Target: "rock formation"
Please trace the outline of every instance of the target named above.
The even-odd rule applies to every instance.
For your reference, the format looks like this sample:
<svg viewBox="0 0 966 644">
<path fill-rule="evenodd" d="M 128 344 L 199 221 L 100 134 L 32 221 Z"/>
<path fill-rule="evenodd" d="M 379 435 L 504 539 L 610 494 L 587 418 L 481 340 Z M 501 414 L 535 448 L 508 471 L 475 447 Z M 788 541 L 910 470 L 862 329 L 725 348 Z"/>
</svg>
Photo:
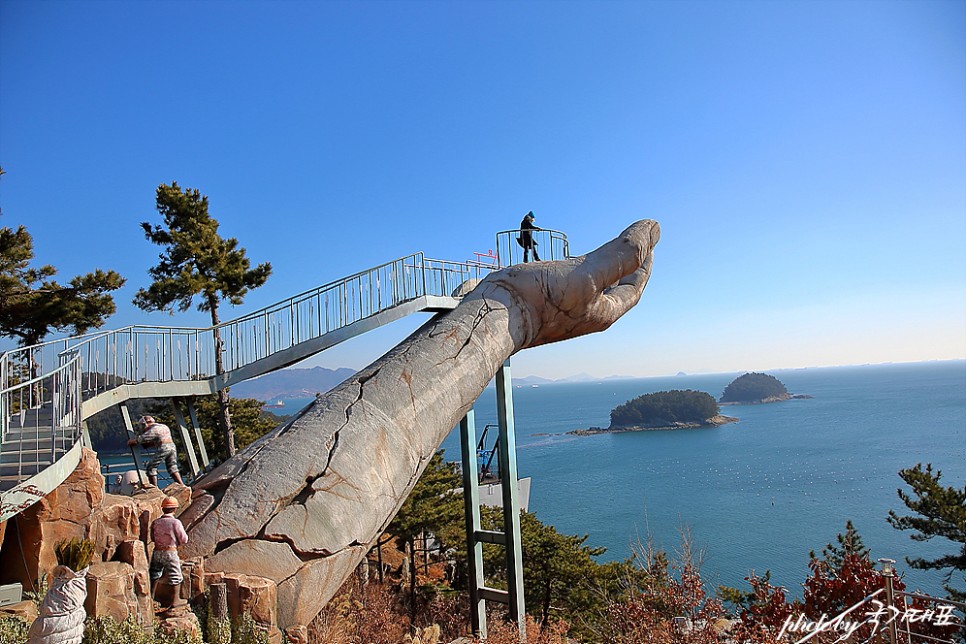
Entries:
<svg viewBox="0 0 966 644">
<path fill-rule="evenodd" d="M 205 576 L 218 572 L 243 574 L 271 580 L 277 587 L 278 624 L 294 634 L 313 619 L 363 557 L 398 510 L 439 444 L 470 408 L 504 361 L 520 350 L 605 329 L 638 302 L 651 272 L 652 250 L 660 235 L 656 221 L 639 221 L 593 253 L 569 260 L 518 265 L 488 276 L 451 312 L 433 319 L 382 358 L 318 400 L 299 417 L 284 424 L 226 462 L 195 485 L 192 503 L 181 516 L 190 534 L 182 556 L 204 558 Z"/>
</svg>

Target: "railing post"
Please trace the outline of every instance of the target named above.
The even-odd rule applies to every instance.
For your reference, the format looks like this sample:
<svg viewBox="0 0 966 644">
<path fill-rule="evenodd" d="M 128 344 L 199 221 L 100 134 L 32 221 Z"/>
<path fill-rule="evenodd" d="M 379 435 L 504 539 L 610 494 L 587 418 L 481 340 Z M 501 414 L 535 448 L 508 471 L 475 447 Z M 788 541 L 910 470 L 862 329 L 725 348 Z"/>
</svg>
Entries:
<svg viewBox="0 0 966 644">
<path fill-rule="evenodd" d="M 9 403 L 10 393 L 0 394 L 0 444 L 3 443 L 6 437 L 9 425 L 10 408 Z M 9 354 L 5 354 L 0 357 L 0 391 L 6 391 L 10 386 L 8 381 L 9 371 Z"/>
<path fill-rule="evenodd" d="M 882 565 L 882 570 L 881 574 L 885 581 L 885 587 L 887 604 L 891 613 L 894 606 L 894 590 L 893 581 L 895 577 L 894 560 L 886 558 L 881 558 L 878 560 Z M 895 616 L 893 616 L 886 625 L 888 629 L 887 633 L 890 644 L 897 644 L 897 626 Z"/>
</svg>

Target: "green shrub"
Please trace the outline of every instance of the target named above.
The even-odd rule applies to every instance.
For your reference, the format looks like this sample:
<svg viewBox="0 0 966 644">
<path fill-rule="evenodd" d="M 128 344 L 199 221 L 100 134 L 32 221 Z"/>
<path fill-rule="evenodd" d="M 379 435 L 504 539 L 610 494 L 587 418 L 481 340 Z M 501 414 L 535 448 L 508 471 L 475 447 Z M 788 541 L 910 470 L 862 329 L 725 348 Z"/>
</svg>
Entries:
<svg viewBox="0 0 966 644">
<path fill-rule="evenodd" d="M 27 633 L 30 625 L 18 618 L 14 617 L 2 617 L 0 620 L 0 642 L 7 644 L 26 644 L 27 640 Z"/>
<path fill-rule="evenodd" d="M 248 613 L 242 615 L 240 619 L 234 620 L 232 627 L 232 644 L 269 644 L 267 634 L 257 628 L 256 623 Z"/>
<path fill-rule="evenodd" d="M 84 636 L 81 644 L 156 644 L 153 633 L 145 631 L 132 617 L 120 622 L 111 618 L 89 618 L 85 622 Z"/>
</svg>

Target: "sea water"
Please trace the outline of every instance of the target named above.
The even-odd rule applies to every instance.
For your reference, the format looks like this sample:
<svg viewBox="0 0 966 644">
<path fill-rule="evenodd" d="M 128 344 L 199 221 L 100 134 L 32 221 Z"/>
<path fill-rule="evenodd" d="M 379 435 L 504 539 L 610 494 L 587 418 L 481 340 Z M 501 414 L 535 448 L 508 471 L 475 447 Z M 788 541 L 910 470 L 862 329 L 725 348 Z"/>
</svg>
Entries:
<svg viewBox="0 0 966 644">
<path fill-rule="evenodd" d="M 752 570 L 760 575 L 770 570 L 773 584 L 784 586 L 792 596 L 800 596 L 811 549 L 818 553 L 852 522 L 874 558 L 886 557 L 897 560 L 908 587 L 942 595 L 942 572 L 912 570 L 903 559 L 956 553 L 958 545 L 942 538 L 919 543 L 887 523 L 889 510 L 910 514 L 897 496 L 897 488 L 909 489 L 896 473 L 901 469 L 928 462 L 943 473 L 942 484 L 962 489 L 966 480 L 966 361 L 773 371 L 791 393 L 810 394 L 813 398 L 761 405 L 723 405 L 722 413 L 739 418 L 739 422 L 715 428 L 577 436 L 566 433 L 574 429 L 609 425 L 609 411 L 619 404 L 646 393 L 674 389 L 704 390 L 717 398 L 739 373 L 513 387 L 519 475 L 532 477 L 529 510 L 564 534 L 590 535 L 585 545 L 607 547 L 603 560 L 623 559 L 647 539 L 670 554 L 680 550 L 682 530 L 689 530 L 694 549 L 703 553 L 702 574 L 706 582 L 750 589 L 744 579 Z M 478 436 L 486 424 L 496 422 L 494 391 L 490 388 L 475 405 Z M 459 459 L 458 431 L 444 441 L 447 459 Z M 966 588 L 961 574 L 952 585 Z"/>
<path fill-rule="evenodd" d="M 722 406 L 722 413 L 739 418 L 739 422 L 716 428 L 575 436 L 568 431 L 609 425 L 610 409 L 644 393 L 674 389 L 703 390 L 718 398 L 737 373 L 513 387 L 513 398 L 519 475 L 532 477 L 529 510 L 563 534 L 589 535 L 585 545 L 607 547 L 600 561 L 624 559 L 647 540 L 671 554 L 680 550 L 682 529 L 690 532 L 694 550 L 702 552 L 701 574 L 711 588 L 719 584 L 749 589 L 744 577 L 770 571 L 773 584 L 784 586 L 792 596 L 800 596 L 811 550 L 819 554 L 852 521 L 873 556 L 895 559 L 908 587 L 943 596 L 941 572 L 910 569 L 904 557 L 933 558 L 958 551 L 956 544 L 941 538 L 919 543 L 887 523 L 889 509 L 908 515 L 896 489 L 910 490 L 896 473 L 919 463 L 930 463 L 943 473 L 941 484 L 963 488 L 966 483 L 966 361 L 771 371 L 792 393 L 809 394 L 814 398 L 762 405 Z M 492 386 L 483 393 L 475 406 L 478 437 L 487 424 L 496 424 L 495 394 Z M 459 434 L 456 430 L 443 443 L 448 460 L 459 460 Z M 287 400 L 280 414 L 296 413 L 313 398 Z M 966 588 L 962 575 L 952 585 Z"/>
</svg>

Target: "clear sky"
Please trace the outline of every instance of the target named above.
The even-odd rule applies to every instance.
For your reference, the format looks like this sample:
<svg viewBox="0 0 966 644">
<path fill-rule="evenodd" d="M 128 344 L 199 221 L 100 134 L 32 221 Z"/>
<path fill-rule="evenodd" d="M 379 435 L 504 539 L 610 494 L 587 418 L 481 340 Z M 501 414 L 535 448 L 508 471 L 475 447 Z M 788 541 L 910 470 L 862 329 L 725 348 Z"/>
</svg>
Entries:
<svg viewBox="0 0 966 644">
<path fill-rule="evenodd" d="M 494 232 L 517 226 L 525 211 L 535 210 L 538 225 L 566 232 L 577 254 L 593 249 L 639 218 L 656 218 L 663 230 L 650 283 L 640 304 L 606 333 L 520 353 L 513 374 L 561 378 L 577 373 L 643 375 L 966 358 L 966 1 L 408 2 L 113 2 L 0 0 L 0 166 L 0 226 L 25 225 L 33 235 L 38 261 L 57 265 L 64 280 L 97 267 L 115 269 L 128 278 L 109 328 L 133 324 L 205 325 L 205 314 L 145 314 L 130 304 L 159 251 L 144 238 L 139 221 L 161 222 L 153 206 L 156 185 L 173 180 L 206 193 L 225 236 L 236 236 L 254 263 L 270 261 L 275 269 L 268 283 L 222 317 L 234 317 L 329 281 L 419 250 L 431 257 L 463 261 L 494 246 Z M 362 368 L 423 321 L 412 318 L 339 347 L 306 365 Z"/>
</svg>

